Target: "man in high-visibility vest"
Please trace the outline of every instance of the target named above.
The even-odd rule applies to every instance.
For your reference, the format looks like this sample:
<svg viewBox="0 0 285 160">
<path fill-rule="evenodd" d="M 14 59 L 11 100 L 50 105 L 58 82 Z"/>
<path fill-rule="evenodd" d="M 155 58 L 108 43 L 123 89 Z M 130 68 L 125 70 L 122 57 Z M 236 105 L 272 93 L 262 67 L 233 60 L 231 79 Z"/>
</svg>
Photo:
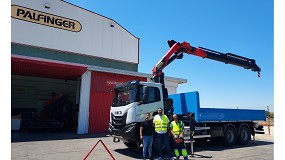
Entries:
<svg viewBox="0 0 285 160">
<path fill-rule="evenodd" d="M 172 153 L 169 142 L 170 132 L 169 133 L 166 131 L 169 131 L 169 120 L 167 116 L 163 114 L 162 109 L 163 108 L 158 108 L 158 114 L 154 117 L 153 122 L 155 128 L 155 132 L 158 144 L 158 160 L 161 160 L 162 156 L 162 142 L 164 143 L 168 153 L 169 159 L 173 160 L 172 155 Z"/>
<path fill-rule="evenodd" d="M 178 160 L 180 156 L 179 151 L 180 149 L 185 160 L 188 160 L 188 156 L 186 148 L 183 137 L 184 131 L 184 124 L 183 122 L 178 120 L 178 117 L 175 113 L 173 116 L 174 122 L 173 120 L 170 124 L 171 132 L 173 136 L 173 140 L 172 142 L 175 155 L 177 158 Z"/>
</svg>

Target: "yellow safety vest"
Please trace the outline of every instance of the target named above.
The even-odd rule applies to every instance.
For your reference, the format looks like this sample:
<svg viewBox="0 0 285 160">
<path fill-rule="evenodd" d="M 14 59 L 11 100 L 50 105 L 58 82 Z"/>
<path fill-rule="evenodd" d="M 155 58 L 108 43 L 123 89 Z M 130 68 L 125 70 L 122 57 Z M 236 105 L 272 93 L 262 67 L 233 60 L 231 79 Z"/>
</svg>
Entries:
<svg viewBox="0 0 285 160">
<path fill-rule="evenodd" d="M 179 121 L 177 126 L 177 123 L 174 121 L 171 122 L 172 126 L 172 131 L 173 131 L 175 135 L 180 135 L 182 132 L 182 127 L 180 121 Z"/>
<path fill-rule="evenodd" d="M 162 115 L 162 116 L 161 120 L 160 118 L 155 118 L 154 125 L 155 123 L 155 130 L 156 132 L 163 131 L 167 131 L 168 121 L 167 120 L 167 116 L 166 115 Z"/>
</svg>

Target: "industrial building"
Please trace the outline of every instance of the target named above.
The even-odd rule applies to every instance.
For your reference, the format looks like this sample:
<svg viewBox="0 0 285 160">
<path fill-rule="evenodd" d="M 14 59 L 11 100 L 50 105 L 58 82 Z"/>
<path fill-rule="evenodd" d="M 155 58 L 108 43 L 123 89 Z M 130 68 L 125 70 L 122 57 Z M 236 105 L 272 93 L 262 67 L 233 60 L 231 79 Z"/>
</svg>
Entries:
<svg viewBox="0 0 285 160">
<path fill-rule="evenodd" d="M 12 114 L 12 130 L 44 128 L 65 128 L 76 131 L 79 134 L 98 133 L 107 132 L 113 95 L 111 91 L 116 84 L 132 80 L 150 81 L 151 73 L 138 73 L 140 39 L 112 19 L 61 0 L 31 0 L 27 1 L 17 0 L 11 0 L 11 48 L 12 104 L 11 108 Z M 175 94 L 179 83 L 187 83 L 185 79 L 170 77 L 166 77 L 166 86 L 170 94 Z"/>
</svg>

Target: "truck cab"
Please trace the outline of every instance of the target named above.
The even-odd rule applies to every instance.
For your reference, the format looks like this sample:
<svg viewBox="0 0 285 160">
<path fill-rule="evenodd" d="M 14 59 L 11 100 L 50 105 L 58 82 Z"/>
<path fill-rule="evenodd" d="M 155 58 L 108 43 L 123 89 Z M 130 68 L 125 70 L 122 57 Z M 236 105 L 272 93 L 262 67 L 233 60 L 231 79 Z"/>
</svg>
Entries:
<svg viewBox="0 0 285 160">
<path fill-rule="evenodd" d="M 121 139 L 128 147 L 135 146 L 140 143 L 139 135 L 139 131 L 140 125 L 145 119 L 145 114 L 149 112 L 152 120 L 154 114 L 160 106 L 163 108 L 164 104 L 163 100 L 162 85 L 159 83 L 148 82 L 144 82 L 133 80 L 135 81 L 130 81 L 126 83 L 119 84 L 115 87 L 114 91 L 115 95 L 112 104 L 110 114 L 110 121 L 108 130 L 110 134 L 114 137 Z"/>
</svg>

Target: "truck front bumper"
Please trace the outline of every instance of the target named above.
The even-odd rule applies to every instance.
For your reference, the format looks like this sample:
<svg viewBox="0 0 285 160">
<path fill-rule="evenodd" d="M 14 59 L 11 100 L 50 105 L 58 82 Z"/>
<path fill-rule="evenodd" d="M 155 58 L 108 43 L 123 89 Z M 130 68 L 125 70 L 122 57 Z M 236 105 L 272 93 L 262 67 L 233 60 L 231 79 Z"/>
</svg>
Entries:
<svg viewBox="0 0 285 160">
<path fill-rule="evenodd" d="M 113 127 L 110 123 L 109 126 L 108 130 L 110 135 L 114 137 L 120 138 L 121 139 L 125 142 L 138 142 L 140 141 L 139 134 L 139 125 L 136 123 L 131 124 L 127 125 L 121 129 L 117 129 Z"/>
</svg>

